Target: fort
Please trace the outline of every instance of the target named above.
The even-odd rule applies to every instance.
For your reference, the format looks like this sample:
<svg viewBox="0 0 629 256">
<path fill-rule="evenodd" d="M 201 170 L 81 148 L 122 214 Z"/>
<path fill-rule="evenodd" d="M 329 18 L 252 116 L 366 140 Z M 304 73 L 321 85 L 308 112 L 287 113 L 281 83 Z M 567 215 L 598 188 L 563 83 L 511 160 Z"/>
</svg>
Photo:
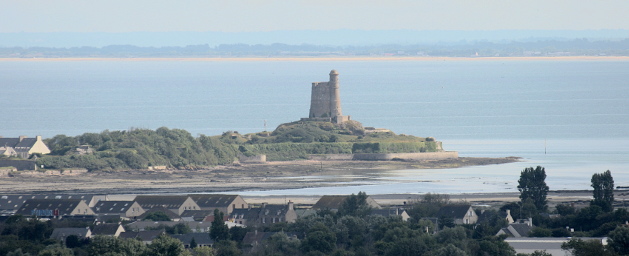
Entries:
<svg viewBox="0 0 629 256">
<path fill-rule="evenodd" d="M 339 124 L 350 120 L 350 116 L 343 116 L 342 113 L 340 95 L 339 74 L 336 70 L 332 70 L 329 75 L 330 77 L 328 82 L 312 82 L 311 102 L 309 116 L 308 118 L 302 118 L 301 121 L 321 121 Z"/>
</svg>

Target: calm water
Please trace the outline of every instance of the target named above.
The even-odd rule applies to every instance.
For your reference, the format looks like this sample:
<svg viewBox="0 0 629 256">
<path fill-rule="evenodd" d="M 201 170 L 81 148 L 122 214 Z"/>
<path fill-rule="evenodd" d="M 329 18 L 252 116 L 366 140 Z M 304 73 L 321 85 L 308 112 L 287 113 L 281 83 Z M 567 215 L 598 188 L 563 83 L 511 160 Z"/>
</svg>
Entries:
<svg viewBox="0 0 629 256">
<path fill-rule="evenodd" d="M 22 135 L 51 137 L 58 134 L 74 135 L 105 130 L 120 130 L 134 127 L 155 129 L 162 126 L 185 129 L 194 134 L 214 135 L 230 130 L 246 133 L 264 130 L 271 130 L 281 123 L 297 120 L 308 115 L 311 82 L 327 81 L 330 69 L 337 69 L 340 74 L 342 107 L 344 113 L 368 126 L 388 128 L 398 133 L 435 137 L 444 142 L 445 149 L 459 151 L 461 156 L 519 156 L 525 158 L 525 162 L 506 165 L 423 172 L 413 171 L 392 172 L 373 180 L 373 185 L 330 189 L 331 193 L 363 190 L 373 194 L 394 191 L 399 193 L 440 192 L 506 191 L 514 189 L 520 172 L 524 167 L 539 165 L 547 167 L 548 182 L 552 189 L 588 189 L 592 173 L 611 170 L 617 185 L 629 186 L 629 61 L 471 61 L 364 61 L 274 62 L 129 61 L 33 62 L 16 62 L 0 61 L 0 136 L 11 137 Z M 309 193 L 307 189 L 281 193 Z"/>
</svg>

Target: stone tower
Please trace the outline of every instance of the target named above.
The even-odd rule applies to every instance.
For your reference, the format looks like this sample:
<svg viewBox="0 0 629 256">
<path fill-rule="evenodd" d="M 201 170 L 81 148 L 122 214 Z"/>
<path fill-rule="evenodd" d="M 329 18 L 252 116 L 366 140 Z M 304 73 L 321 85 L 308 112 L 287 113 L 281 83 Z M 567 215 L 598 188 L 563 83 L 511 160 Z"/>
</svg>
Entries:
<svg viewBox="0 0 629 256">
<path fill-rule="evenodd" d="M 340 98 L 340 87 L 338 77 L 339 73 L 335 70 L 330 71 L 330 80 L 327 82 L 316 82 L 312 83 L 311 106 L 308 120 L 315 121 L 325 121 L 337 123 L 341 123 L 350 120 L 350 116 L 343 116 L 342 113 Z"/>
</svg>

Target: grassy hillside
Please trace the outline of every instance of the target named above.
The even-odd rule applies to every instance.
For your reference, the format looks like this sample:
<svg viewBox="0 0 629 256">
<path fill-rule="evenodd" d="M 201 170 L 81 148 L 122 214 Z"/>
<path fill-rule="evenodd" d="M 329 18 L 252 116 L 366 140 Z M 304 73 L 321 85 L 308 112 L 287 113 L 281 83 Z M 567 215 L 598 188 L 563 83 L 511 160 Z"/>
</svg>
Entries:
<svg viewBox="0 0 629 256">
<path fill-rule="evenodd" d="M 434 139 L 403 135 L 397 135 L 391 132 L 368 133 L 359 122 L 351 121 L 340 125 L 324 122 L 296 122 L 280 125 L 275 131 L 250 134 L 240 134 L 234 131 L 225 132 L 221 135 L 193 137 L 189 132 L 179 129 L 170 129 L 163 127 L 156 130 L 142 129 L 134 129 L 126 131 L 104 131 L 100 133 L 87 133 L 74 137 L 59 135 L 44 141 L 53 152 L 38 159 L 37 164 L 46 168 L 58 169 L 65 168 L 85 168 L 89 170 L 145 169 L 151 166 L 164 166 L 182 169 L 230 164 L 240 155 L 248 156 L 266 154 L 269 161 L 304 159 L 313 154 L 385 153 L 412 152 L 428 152 L 437 150 L 437 145 Z M 86 144 L 94 153 L 79 154 L 76 149 Z"/>
</svg>

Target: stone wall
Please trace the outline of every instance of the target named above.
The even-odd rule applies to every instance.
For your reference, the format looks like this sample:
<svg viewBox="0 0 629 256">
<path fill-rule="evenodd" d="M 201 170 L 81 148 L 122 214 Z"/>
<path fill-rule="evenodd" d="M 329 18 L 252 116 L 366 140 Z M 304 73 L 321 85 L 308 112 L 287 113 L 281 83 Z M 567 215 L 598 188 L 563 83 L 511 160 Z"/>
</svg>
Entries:
<svg viewBox="0 0 629 256">
<path fill-rule="evenodd" d="M 0 163 L 0 167 L 15 167 L 18 171 L 31 170 L 37 170 L 37 166 L 35 161 L 27 160 L 1 160 Z"/>
<path fill-rule="evenodd" d="M 395 159 L 406 160 L 435 160 L 454 159 L 458 159 L 458 152 L 454 151 L 446 151 L 442 152 L 434 152 L 412 153 L 370 153 L 354 154 L 353 160 L 364 160 L 383 161 L 387 161 Z"/>
<path fill-rule="evenodd" d="M 309 159 L 311 160 L 322 161 L 341 160 L 353 160 L 354 155 L 352 154 L 318 154 L 316 155 L 309 155 Z"/>
<path fill-rule="evenodd" d="M 412 153 L 372 153 L 350 154 L 329 154 L 313 155 L 309 155 L 309 160 L 324 161 L 330 161 L 355 160 L 378 161 L 389 161 L 395 159 L 415 161 L 424 160 L 433 160 L 454 159 L 458 159 L 458 152 L 454 151 L 446 151 L 442 152 L 434 152 Z"/>
</svg>

